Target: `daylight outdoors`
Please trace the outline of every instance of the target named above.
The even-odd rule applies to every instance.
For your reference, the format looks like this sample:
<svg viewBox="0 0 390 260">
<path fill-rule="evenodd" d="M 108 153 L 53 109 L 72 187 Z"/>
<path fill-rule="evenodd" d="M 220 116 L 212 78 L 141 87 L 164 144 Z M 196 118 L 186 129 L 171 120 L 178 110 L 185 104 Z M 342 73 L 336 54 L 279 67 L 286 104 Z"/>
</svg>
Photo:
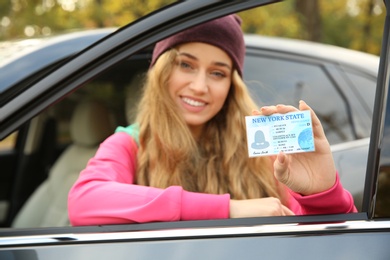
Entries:
<svg viewBox="0 0 390 260">
<path fill-rule="evenodd" d="M 381 47 L 381 38 L 385 13 L 383 0 L 288 0 L 276 4 L 239 13 L 243 20 L 242 27 L 246 33 L 300 39 L 334 45 L 369 53 L 379 55 Z M 123 0 L 119 1 L 101 0 L 0 0 L 0 43 L 4 42 L 7 44 L 0 44 L 0 49 L 13 44 L 5 42 L 14 40 L 45 37 L 75 31 L 108 27 L 118 28 L 136 20 L 141 17 L 175 1 L 169 0 Z M 15 134 L 0 142 L 0 150 L 12 146 Z M 6 50 L 2 50 L 0 57 L 0 64 L 3 55 L 12 55 Z"/>
<path fill-rule="evenodd" d="M 289 0 L 281 4 L 240 13 L 245 19 L 243 27 L 246 32 L 267 35 L 302 39 L 330 44 L 379 55 L 384 14 L 383 1 L 379 0 Z M 175 2 L 167 0 L 123 0 L 119 1 L 103 0 L 0 0 L 0 41 L 21 38 L 44 36 L 63 33 L 67 31 L 103 27 L 117 27 L 122 26 L 160 7 Z M 299 18 L 296 13 L 300 14 Z"/>
<path fill-rule="evenodd" d="M 0 260 L 13 260 L 124 259 L 260 259 L 389 259 L 390 221 L 390 8 L 390 0 L 0 0 Z"/>
</svg>

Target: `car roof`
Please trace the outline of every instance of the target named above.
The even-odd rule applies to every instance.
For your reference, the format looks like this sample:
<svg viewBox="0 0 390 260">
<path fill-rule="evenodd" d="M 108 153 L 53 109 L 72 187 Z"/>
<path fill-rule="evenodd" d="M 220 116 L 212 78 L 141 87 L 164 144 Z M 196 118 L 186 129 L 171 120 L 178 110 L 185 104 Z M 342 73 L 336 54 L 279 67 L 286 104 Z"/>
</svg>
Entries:
<svg viewBox="0 0 390 260">
<path fill-rule="evenodd" d="M 98 28 L 100 29 L 81 30 L 69 31 L 59 34 L 41 37 L 34 38 L 20 39 L 5 41 L 0 42 L 0 67 L 28 54 L 36 51 L 40 49 L 46 48 L 53 45 L 57 45 L 61 43 L 68 43 L 73 41 L 76 39 L 97 39 L 110 33 L 114 31 L 114 28 Z"/>
<path fill-rule="evenodd" d="M 268 50 L 279 52 L 288 53 L 311 58 L 325 60 L 354 67 L 358 67 L 365 70 L 370 74 L 377 75 L 379 66 L 379 56 L 363 52 L 327 44 L 312 42 L 303 40 L 275 37 L 248 34 L 244 36 L 247 48 L 254 48 Z"/>
<path fill-rule="evenodd" d="M 56 35 L 47 37 L 9 41 L 0 42 L 0 83 L 0 93 L 15 84 L 20 79 L 22 79 L 47 66 L 71 55 L 74 54 L 92 44 L 115 30 L 115 28 L 105 28 L 99 29 L 78 31 Z"/>
</svg>

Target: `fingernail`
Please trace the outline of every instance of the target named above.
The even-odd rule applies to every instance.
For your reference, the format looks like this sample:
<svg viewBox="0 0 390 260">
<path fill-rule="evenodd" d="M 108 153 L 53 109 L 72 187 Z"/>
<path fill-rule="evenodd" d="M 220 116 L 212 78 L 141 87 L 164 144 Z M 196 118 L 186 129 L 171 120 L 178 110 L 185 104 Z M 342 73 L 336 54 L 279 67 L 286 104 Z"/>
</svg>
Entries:
<svg viewBox="0 0 390 260">
<path fill-rule="evenodd" d="M 278 160 L 282 165 L 285 161 L 285 156 L 281 151 L 278 155 Z"/>
</svg>

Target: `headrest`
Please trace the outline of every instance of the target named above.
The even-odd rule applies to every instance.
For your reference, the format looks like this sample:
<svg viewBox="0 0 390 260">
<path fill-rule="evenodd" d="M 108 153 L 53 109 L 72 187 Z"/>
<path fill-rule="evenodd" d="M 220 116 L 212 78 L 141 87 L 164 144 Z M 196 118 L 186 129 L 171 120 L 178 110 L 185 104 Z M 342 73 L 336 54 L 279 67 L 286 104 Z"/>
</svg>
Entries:
<svg viewBox="0 0 390 260">
<path fill-rule="evenodd" d="M 114 127 L 111 115 L 106 107 L 102 104 L 96 101 L 88 100 L 79 103 L 75 109 L 72 116 L 70 130 L 71 137 L 74 143 L 85 146 L 95 146 L 99 144 L 110 135 L 114 132 Z"/>
</svg>

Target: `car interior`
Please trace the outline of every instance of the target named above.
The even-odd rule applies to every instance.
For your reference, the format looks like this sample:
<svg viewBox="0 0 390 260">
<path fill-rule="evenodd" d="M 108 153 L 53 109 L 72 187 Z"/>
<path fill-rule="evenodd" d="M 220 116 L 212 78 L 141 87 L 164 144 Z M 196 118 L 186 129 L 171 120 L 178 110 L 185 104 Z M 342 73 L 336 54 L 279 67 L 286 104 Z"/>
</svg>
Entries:
<svg viewBox="0 0 390 260">
<path fill-rule="evenodd" d="M 115 66 L 80 88 L 57 103 L 51 106 L 31 120 L 11 136 L 13 140 L 13 149 L 1 152 L 10 152 L 9 166 L 5 165 L 3 169 L 9 169 L 10 176 L 6 176 L 10 183 L 1 183 L 0 196 L 0 225 L 4 227 L 46 227 L 65 226 L 69 225 L 67 214 L 67 193 L 77 177 L 79 172 L 84 168 L 89 158 L 93 156 L 100 142 L 114 132 L 116 126 L 125 126 L 133 122 L 137 102 L 141 92 L 141 85 L 148 67 L 150 58 L 150 51 L 146 50 Z M 272 63 L 267 59 L 253 56 L 247 59 L 247 68 L 257 68 L 263 61 L 269 66 L 275 62 L 274 75 L 265 75 L 255 71 L 248 76 L 256 75 L 254 79 L 247 82 L 249 87 L 253 90 L 254 97 L 264 103 L 274 103 L 282 96 L 277 94 L 283 93 L 282 97 L 289 99 L 285 103 L 295 103 L 302 98 L 315 104 L 318 115 L 323 123 L 331 144 L 348 140 L 353 136 L 344 134 L 350 132 L 347 112 L 339 113 L 333 112 L 346 110 L 342 101 L 336 102 L 337 108 L 311 98 L 313 96 L 319 98 L 323 95 L 311 95 L 307 93 L 317 92 L 317 74 L 322 75 L 322 69 L 317 65 L 310 67 L 306 60 L 301 63 L 288 61 L 274 58 Z M 311 72 L 300 78 L 301 71 L 291 75 L 282 71 L 301 66 L 309 67 Z M 330 80 L 322 76 L 323 89 L 333 89 Z M 280 88 L 279 92 L 264 95 L 264 91 L 271 91 Z M 284 81 L 279 83 L 274 80 L 284 77 Z M 336 120 L 340 129 L 334 127 Z M 263 79 L 259 86 L 260 80 L 256 77 Z M 292 77 L 288 81 L 285 77 Z M 286 89 L 285 94 L 281 89 Z M 304 93 L 301 88 L 305 88 Z M 8 141 L 4 140 L 0 144 Z M 268 98 L 272 100 L 263 100 Z"/>
<path fill-rule="evenodd" d="M 24 204 L 16 216 L 12 223 L 12 227 L 18 228 L 25 227 L 42 227 L 65 226 L 69 224 L 67 216 L 67 196 L 70 188 L 77 178 L 79 173 L 85 166 L 88 160 L 93 156 L 101 142 L 112 133 L 115 127 L 112 116 L 108 109 L 102 103 L 92 100 L 83 100 L 77 104 L 70 121 L 70 143 L 56 160 L 49 170 L 48 176 L 37 188 Z M 42 138 L 47 138 L 43 134 Z"/>
<path fill-rule="evenodd" d="M 116 126 L 125 126 L 131 123 L 133 119 L 144 73 L 148 69 L 147 58 L 134 57 L 120 66 L 113 68 L 39 114 L 12 136 L 15 140 L 15 147 L 21 162 L 17 167 L 14 185 L 7 187 L 10 197 L 6 207 L 0 208 L 1 213 L 6 219 L 2 226 L 15 228 L 58 227 L 69 225 L 67 210 L 67 197 L 69 190 L 88 161 L 95 153 L 100 143 L 115 131 Z"/>
</svg>

